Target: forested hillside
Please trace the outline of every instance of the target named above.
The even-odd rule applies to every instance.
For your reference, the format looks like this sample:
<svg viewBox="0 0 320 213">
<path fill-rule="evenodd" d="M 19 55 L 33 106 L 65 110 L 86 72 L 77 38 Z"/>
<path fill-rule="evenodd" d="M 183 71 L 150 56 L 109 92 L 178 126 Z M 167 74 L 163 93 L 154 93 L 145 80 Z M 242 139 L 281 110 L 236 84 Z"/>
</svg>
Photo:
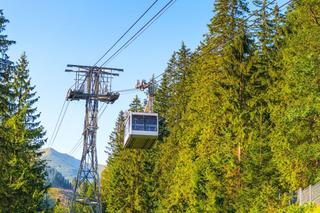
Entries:
<svg viewBox="0 0 320 213">
<path fill-rule="evenodd" d="M 126 115 L 121 111 L 107 146 L 109 157 L 106 167 L 102 174 L 102 198 L 106 212 L 284 212 L 290 210 L 297 189 L 320 181 L 320 137 L 320 0 L 296 0 L 282 7 L 271 0 L 254 0 L 252 8 L 258 12 L 249 11 L 248 0 L 215 0 L 214 5 L 214 15 L 208 26 L 208 31 L 196 49 L 192 51 L 183 43 L 180 49 L 173 53 L 157 89 L 154 108 L 160 117 L 160 136 L 155 146 L 149 150 L 123 149 L 124 120 Z M 128 110 L 143 111 L 143 106 L 136 97 Z"/>
<path fill-rule="evenodd" d="M 46 168 L 47 175 L 47 179 L 48 185 L 52 186 L 50 187 L 65 189 L 72 189 L 72 186 L 69 180 L 65 179 L 65 177 L 59 172 L 56 169 L 49 167 Z"/>
</svg>

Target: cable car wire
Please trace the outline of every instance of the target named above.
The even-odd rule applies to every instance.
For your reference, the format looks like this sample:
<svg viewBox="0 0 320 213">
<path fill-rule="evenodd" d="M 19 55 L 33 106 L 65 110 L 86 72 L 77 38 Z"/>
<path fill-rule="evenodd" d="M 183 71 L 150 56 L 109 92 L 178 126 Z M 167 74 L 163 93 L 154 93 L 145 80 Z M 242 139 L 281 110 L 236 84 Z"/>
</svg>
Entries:
<svg viewBox="0 0 320 213">
<path fill-rule="evenodd" d="M 137 88 L 129 88 L 131 89 L 117 90 L 115 92 L 121 93 L 133 91 L 138 90 Z"/>
<path fill-rule="evenodd" d="M 58 118 L 55 125 L 54 129 L 51 135 L 50 140 L 47 145 L 47 147 L 52 147 L 53 144 L 55 139 L 53 138 L 57 137 L 54 135 L 58 134 L 55 132 L 60 130 L 58 129 L 57 131 L 58 125 L 59 123 L 62 115 L 62 113 L 64 110 L 65 105 L 67 101 L 68 100 L 64 100 L 63 104 L 59 113 Z M 75 83 L 71 85 L 70 88 L 71 89 L 75 84 Z M 63 117 L 62 120 L 64 119 L 64 115 Z M 59 125 L 60 127 L 61 125 L 61 124 Z M 63 113 L 64 114 L 65 116 L 65 113 Z M 69 103 L 68 104 L 69 106 Z"/>
<path fill-rule="evenodd" d="M 112 55 L 105 61 L 103 62 L 101 66 L 103 66 L 116 56 L 131 44 L 134 40 L 140 36 L 143 31 L 144 31 L 157 19 L 168 9 L 178 0 L 171 0 L 164 6 L 147 22 L 126 42 Z"/>
<path fill-rule="evenodd" d="M 112 55 L 100 66 L 102 66 L 109 62 L 115 57 L 117 56 L 125 49 L 134 41 L 147 29 L 159 18 L 178 0 L 171 0 L 156 14 L 143 26 L 125 43 Z M 139 90 L 136 88 L 132 88 L 128 89 L 115 91 L 116 92 L 122 93 L 123 92 L 134 91 Z M 163 73 L 154 78 L 155 79 L 163 75 Z"/>
<path fill-rule="evenodd" d="M 58 116 L 61 117 L 60 119 L 58 118 L 58 120 L 56 124 L 57 126 L 56 131 L 54 133 L 51 141 L 48 145 L 48 147 L 52 147 L 59 132 L 63 121 L 65 117 L 67 110 L 69 106 L 70 102 L 65 101 L 61 110 L 60 114 L 61 115 L 61 112 L 62 114 L 62 117 L 61 116 Z M 67 102 L 67 104 L 65 108 L 64 106 L 66 102 Z M 64 112 L 63 109 L 63 107 L 64 108 Z M 63 111 L 63 114 L 62 112 Z"/>
<path fill-rule="evenodd" d="M 71 155 L 75 153 L 78 149 L 80 146 L 82 142 L 82 135 L 78 140 L 77 142 L 69 152 L 69 155 Z"/>
<path fill-rule="evenodd" d="M 101 112 L 98 114 L 98 120 L 99 120 L 105 111 L 108 105 L 106 103 L 104 107 L 102 110 L 103 111 L 99 111 Z"/>
<path fill-rule="evenodd" d="M 133 42 L 147 29 L 164 13 L 167 9 L 172 6 L 174 2 L 172 4 L 171 2 L 171 6 L 170 4 L 166 9 L 161 12 L 159 16 L 158 16 L 147 25 L 142 31 L 138 33 L 138 35 L 134 37 L 131 41 L 127 41 L 129 42 L 125 45 L 123 45 L 124 47 L 120 50 L 119 51 L 119 52 L 113 54 L 113 56 L 111 56 L 108 62 L 105 63 L 107 63 L 111 61 L 112 59 L 116 57 L 125 49 Z"/>
<path fill-rule="evenodd" d="M 52 143 L 55 133 L 57 129 L 57 127 L 60 121 L 61 116 L 65 106 L 66 102 L 66 100 L 64 100 L 63 104 L 59 113 L 58 118 L 54 127 L 54 129 L 51 135 L 50 140 L 48 144 L 48 147 L 50 147 L 49 145 Z"/>
<path fill-rule="evenodd" d="M 128 29 L 124 32 L 112 46 L 110 46 L 108 50 L 94 63 L 93 67 L 95 67 L 109 52 L 124 38 L 138 22 L 146 15 L 159 0 L 155 0 L 139 17 Z M 99 66 L 101 67 L 104 65 Z"/>
<path fill-rule="evenodd" d="M 155 0 L 147 9 L 148 10 L 145 10 L 143 14 L 141 14 L 137 20 L 124 32 L 121 36 L 107 51 L 97 60 L 93 66 L 93 67 L 97 65 L 113 48 L 123 39 L 136 24 L 147 14 L 150 10 L 158 1 L 159 0 Z M 102 64 L 101 67 L 103 66 Z"/>
</svg>

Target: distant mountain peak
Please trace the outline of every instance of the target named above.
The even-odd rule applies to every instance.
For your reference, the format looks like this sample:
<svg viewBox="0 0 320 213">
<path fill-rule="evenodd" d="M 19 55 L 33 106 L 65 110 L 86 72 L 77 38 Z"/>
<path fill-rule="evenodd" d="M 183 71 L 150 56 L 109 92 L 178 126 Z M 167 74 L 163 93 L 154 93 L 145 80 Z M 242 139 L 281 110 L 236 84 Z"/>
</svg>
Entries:
<svg viewBox="0 0 320 213">
<path fill-rule="evenodd" d="M 58 152 L 56 150 L 50 147 L 46 148 L 40 150 L 45 153 L 44 154 L 44 155 L 48 155 L 52 153 L 53 152 Z"/>
<path fill-rule="evenodd" d="M 47 160 L 47 165 L 50 167 L 55 169 L 63 175 L 63 176 L 71 181 L 77 176 L 78 169 L 81 161 L 72 156 L 68 154 L 64 153 L 62 153 L 50 147 L 44 149 L 43 149 L 42 148 L 43 155 L 43 159 Z M 104 167 L 103 165 L 98 165 L 99 172 L 100 174 Z"/>
</svg>

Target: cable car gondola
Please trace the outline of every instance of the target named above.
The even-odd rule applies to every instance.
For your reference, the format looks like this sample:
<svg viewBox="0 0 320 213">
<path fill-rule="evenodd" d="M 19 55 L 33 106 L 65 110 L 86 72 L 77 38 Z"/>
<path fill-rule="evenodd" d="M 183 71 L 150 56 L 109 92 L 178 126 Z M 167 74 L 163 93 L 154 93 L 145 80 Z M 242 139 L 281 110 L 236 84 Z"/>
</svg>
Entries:
<svg viewBox="0 0 320 213">
<path fill-rule="evenodd" d="M 154 85 L 155 83 L 153 78 L 150 82 L 146 83 L 146 81 L 144 80 L 140 82 L 137 82 L 136 88 L 142 90 L 148 89 L 148 102 L 146 107 L 145 112 L 134 112 L 128 111 L 127 118 L 125 123 L 124 144 L 124 148 L 143 149 L 147 149 L 152 147 L 156 141 L 158 135 L 159 129 L 158 114 L 152 112 L 153 107 L 154 95 Z"/>
<path fill-rule="evenodd" d="M 124 146 L 125 148 L 144 149 L 151 148 L 154 144 L 158 136 L 158 115 L 157 113 L 135 112 L 129 112 L 126 121 L 125 125 Z"/>
</svg>

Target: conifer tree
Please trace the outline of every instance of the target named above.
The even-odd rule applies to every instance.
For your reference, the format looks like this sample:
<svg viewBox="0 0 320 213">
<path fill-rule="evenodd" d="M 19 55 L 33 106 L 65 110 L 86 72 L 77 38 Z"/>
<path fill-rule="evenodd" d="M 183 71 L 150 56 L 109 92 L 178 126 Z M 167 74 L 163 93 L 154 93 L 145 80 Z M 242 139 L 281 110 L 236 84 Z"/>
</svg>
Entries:
<svg viewBox="0 0 320 213">
<path fill-rule="evenodd" d="M 11 100 L 11 117 L 8 121 L 4 123 L 4 127 L 8 130 L 7 137 L 7 146 L 5 147 L 6 157 L 5 163 L 7 167 L 4 178 L 6 183 L 3 201 L 1 204 L 2 208 L 12 211 L 16 211 L 20 209 L 24 209 L 30 211 L 40 210 L 46 190 L 45 171 L 45 162 L 39 158 L 41 157 L 40 148 L 44 142 L 44 133 L 43 128 L 37 120 L 39 116 L 34 105 L 39 98 L 34 98 L 35 95 L 33 86 L 31 86 L 28 67 L 28 62 L 24 53 L 19 60 L 17 65 L 14 71 L 14 75 L 12 85 L 12 90 L 15 98 Z"/>
<path fill-rule="evenodd" d="M 190 49 L 186 46 L 184 42 L 183 42 L 179 51 L 172 56 L 175 57 L 175 64 L 171 64 L 173 65 L 174 69 L 170 71 L 173 78 L 170 86 L 171 90 L 171 99 L 167 101 L 175 104 L 169 108 L 167 117 L 171 123 L 176 123 L 174 122 L 180 119 L 185 109 L 188 99 L 188 95 L 187 91 L 189 80 L 191 77 L 191 71 L 189 66 L 191 58 L 191 53 Z"/>
<path fill-rule="evenodd" d="M 13 63 L 9 60 L 9 56 L 7 54 L 8 47 L 15 43 L 15 42 L 16 41 L 8 40 L 7 35 L 2 34 L 5 30 L 6 25 L 9 21 L 4 17 L 3 12 L 4 11 L 0 10 L 0 95 L 0 120 L 3 121 L 9 117 L 10 115 L 10 99 L 12 99 L 13 94 L 11 88 L 13 72 L 14 68 Z"/>
<path fill-rule="evenodd" d="M 167 114 L 171 102 L 169 100 L 171 95 L 170 93 L 170 89 L 169 84 L 170 80 L 167 71 L 165 71 L 161 80 L 162 80 L 160 85 L 156 92 L 155 96 L 154 105 L 154 109 L 156 113 L 157 111 L 159 118 L 159 137 L 160 141 L 162 141 L 164 137 L 168 135 L 169 131 L 167 127 Z"/>
<path fill-rule="evenodd" d="M 246 171 L 243 171 L 246 185 L 252 186 L 242 193 L 243 200 L 242 205 L 244 209 L 251 209 L 255 211 L 261 211 L 268 208 L 268 211 L 274 211 L 277 206 L 279 194 L 278 183 L 278 173 L 272 162 L 272 155 L 269 135 L 272 130 L 273 125 L 270 116 L 270 109 L 274 103 L 273 97 L 269 95 L 273 85 L 277 80 L 277 52 L 279 45 L 281 35 L 279 30 L 282 24 L 279 12 L 273 1 L 262 0 L 258 0 L 253 2 L 257 8 L 255 23 L 252 29 L 255 41 L 255 51 L 250 60 L 252 64 L 248 89 L 250 96 L 248 103 L 248 110 L 251 116 L 247 121 L 250 125 L 250 138 L 248 142 L 245 166 Z"/>
<path fill-rule="evenodd" d="M 11 82 L 12 76 L 12 63 L 9 59 L 7 53 L 8 47 L 15 42 L 7 39 L 7 35 L 3 34 L 6 24 L 8 21 L 4 16 L 2 10 L 0 10 L 0 171 L 2 175 L 0 178 L 0 194 L 1 194 L 0 198 L 4 196 L 5 191 L 6 181 L 4 177 L 5 172 L 7 171 L 8 167 L 6 159 L 6 155 L 7 151 L 6 150 L 9 144 L 7 137 L 9 133 L 7 128 L 5 128 L 5 124 L 10 116 L 9 102 L 12 95 L 12 91 L 10 89 Z"/>
<path fill-rule="evenodd" d="M 156 186 L 155 189 L 154 198 L 157 202 L 156 206 L 163 208 L 160 206 L 165 206 L 166 198 L 170 193 L 169 185 L 174 184 L 168 182 L 174 181 L 171 177 L 179 151 L 179 147 L 176 135 L 178 135 L 180 130 L 179 122 L 186 108 L 187 101 L 189 96 L 186 87 L 188 87 L 187 83 L 190 78 L 190 72 L 189 65 L 191 56 L 191 52 L 183 42 L 180 49 L 181 50 L 174 52 L 165 71 L 162 81 L 155 98 L 155 111 L 160 115 L 160 140 L 158 145 L 154 149 L 156 154 L 149 158 L 154 158 L 154 162 L 155 168 L 153 172 L 154 178 L 153 182 Z M 160 177 L 159 174 L 163 174 Z"/>
<path fill-rule="evenodd" d="M 103 171 L 101 177 L 101 190 L 102 199 L 104 202 L 104 207 L 106 210 L 106 212 L 110 212 L 119 211 L 126 208 L 127 206 L 125 199 L 128 192 L 127 188 L 127 184 L 124 180 L 126 175 L 123 170 L 123 165 L 122 156 L 123 158 L 122 149 L 124 129 L 124 113 L 121 111 L 118 116 L 114 130 L 111 134 L 109 140 L 107 147 L 108 159 L 106 168 Z"/>
</svg>

